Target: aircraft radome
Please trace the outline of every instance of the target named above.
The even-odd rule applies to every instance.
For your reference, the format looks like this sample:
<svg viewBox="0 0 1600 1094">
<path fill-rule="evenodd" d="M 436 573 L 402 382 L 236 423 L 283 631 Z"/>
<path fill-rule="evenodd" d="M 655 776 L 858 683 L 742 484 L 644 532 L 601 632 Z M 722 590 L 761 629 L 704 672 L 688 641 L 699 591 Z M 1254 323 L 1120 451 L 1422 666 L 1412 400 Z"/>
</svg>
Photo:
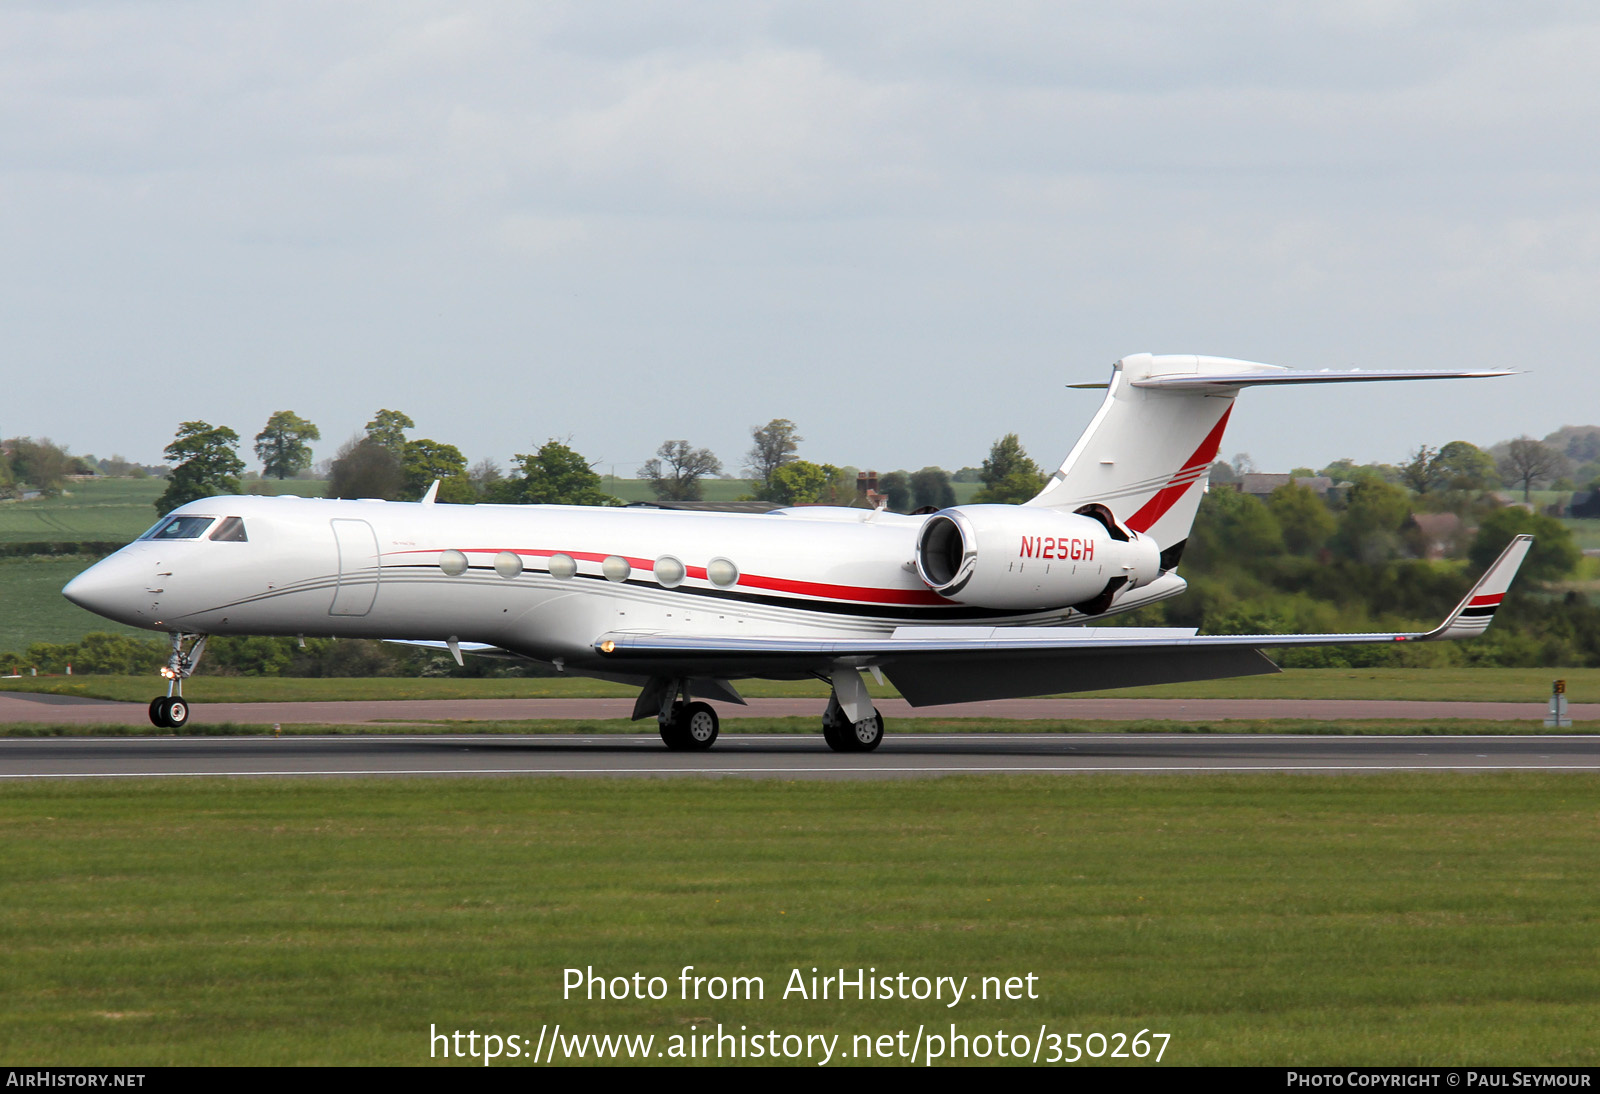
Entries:
<svg viewBox="0 0 1600 1094">
<path fill-rule="evenodd" d="M 1532 543 L 1519 536 L 1440 626 L 1426 633 L 1200 636 L 1188 629 L 1097 627 L 1095 622 L 1184 592 L 1178 564 L 1236 396 L 1246 386 L 1500 376 L 1509 370 L 1310 372 L 1212 357 L 1137 355 L 1116 362 L 1101 409 L 1038 496 L 1021 505 L 963 505 L 911 516 L 857 508 L 795 507 L 758 515 L 542 505 L 460 505 L 396 502 L 216 496 L 178 507 L 146 534 L 76 577 L 63 590 L 69 600 L 113 620 L 171 634 L 168 693 L 150 704 L 155 724 L 178 728 L 190 717 L 181 682 L 195 670 L 209 635 L 325 636 L 401 640 L 463 652 L 529 659 L 570 672 L 640 685 L 634 718 L 655 715 L 668 748 L 708 749 L 718 736 L 718 716 L 704 698 L 741 703 L 734 681 L 744 678 L 821 678 L 833 687 L 822 721 L 828 745 L 843 752 L 875 749 L 884 730 L 860 674 L 886 675 L 913 706 L 1276 672 L 1262 648 L 1453 639 L 1482 633 Z"/>
</svg>

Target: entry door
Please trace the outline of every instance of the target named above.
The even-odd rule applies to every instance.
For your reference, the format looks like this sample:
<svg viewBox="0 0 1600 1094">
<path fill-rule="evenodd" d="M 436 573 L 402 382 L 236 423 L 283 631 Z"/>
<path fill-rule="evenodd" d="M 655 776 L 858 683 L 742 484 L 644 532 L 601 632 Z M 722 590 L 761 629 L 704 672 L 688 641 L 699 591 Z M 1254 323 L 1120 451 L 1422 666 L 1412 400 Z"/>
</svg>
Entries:
<svg viewBox="0 0 1600 1094">
<path fill-rule="evenodd" d="M 375 533 L 367 521 L 354 519 L 333 519 L 331 523 L 338 549 L 339 567 L 338 583 L 329 614 L 336 616 L 365 616 L 371 611 L 377 593 L 380 577 L 379 549 Z"/>
</svg>

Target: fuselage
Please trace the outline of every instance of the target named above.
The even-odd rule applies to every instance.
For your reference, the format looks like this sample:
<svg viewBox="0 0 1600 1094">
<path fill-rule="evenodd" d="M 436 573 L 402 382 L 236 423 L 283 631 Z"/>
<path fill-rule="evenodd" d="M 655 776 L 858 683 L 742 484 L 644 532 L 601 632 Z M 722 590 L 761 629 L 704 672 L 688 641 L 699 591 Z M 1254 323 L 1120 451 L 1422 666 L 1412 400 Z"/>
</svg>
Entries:
<svg viewBox="0 0 1600 1094">
<path fill-rule="evenodd" d="M 929 589 L 912 563 L 923 518 L 857 509 L 803 508 L 758 515 L 563 506 L 462 505 L 228 496 L 183 505 L 144 536 L 73 579 L 63 592 L 76 603 L 125 624 L 173 633 L 329 636 L 485 643 L 577 671 L 602 670 L 593 643 L 598 635 L 618 631 L 764 636 L 887 635 L 907 624 L 1050 625 L 1083 622 L 1087 617 L 1068 607 L 1003 611 L 972 606 Z M 1112 612 L 1129 610 L 1183 591 L 1183 580 L 1169 573 L 1118 598 Z M 1061 561 L 1091 573 L 1095 560 Z"/>
</svg>

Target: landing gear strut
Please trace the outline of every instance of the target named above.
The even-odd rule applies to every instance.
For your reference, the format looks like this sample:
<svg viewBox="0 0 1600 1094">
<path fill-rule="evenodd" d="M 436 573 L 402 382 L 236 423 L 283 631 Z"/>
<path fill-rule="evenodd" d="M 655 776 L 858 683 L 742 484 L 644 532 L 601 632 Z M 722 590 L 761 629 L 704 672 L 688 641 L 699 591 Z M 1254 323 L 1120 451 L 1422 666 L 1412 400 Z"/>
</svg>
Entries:
<svg viewBox="0 0 1600 1094">
<path fill-rule="evenodd" d="M 174 632 L 171 636 L 171 650 L 167 664 L 161 670 L 161 675 L 168 680 L 168 695 L 153 699 L 149 707 L 149 718 L 156 727 L 175 729 L 181 728 L 188 722 L 190 706 L 182 695 L 182 681 L 194 672 L 204 651 L 208 636 Z"/>
</svg>

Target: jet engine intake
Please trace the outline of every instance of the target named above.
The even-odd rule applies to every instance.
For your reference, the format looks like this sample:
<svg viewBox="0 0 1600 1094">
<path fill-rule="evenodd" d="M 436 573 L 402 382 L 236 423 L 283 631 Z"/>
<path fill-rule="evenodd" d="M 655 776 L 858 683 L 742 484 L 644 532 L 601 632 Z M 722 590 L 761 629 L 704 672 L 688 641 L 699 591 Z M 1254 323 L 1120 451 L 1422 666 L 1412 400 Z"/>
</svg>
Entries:
<svg viewBox="0 0 1600 1094">
<path fill-rule="evenodd" d="M 1153 540 L 1118 525 L 1103 506 L 1086 507 L 1096 511 L 1068 514 L 1041 508 L 1006 505 L 968 505 L 948 508 L 928 516 L 917 538 L 915 557 L 917 571 L 924 582 L 940 595 L 964 604 L 995 609 L 1040 609 L 1073 607 L 1092 615 L 1106 611 L 1117 592 L 1146 585 L 1160 575 L 1160 552 Z"/>
</svg>

